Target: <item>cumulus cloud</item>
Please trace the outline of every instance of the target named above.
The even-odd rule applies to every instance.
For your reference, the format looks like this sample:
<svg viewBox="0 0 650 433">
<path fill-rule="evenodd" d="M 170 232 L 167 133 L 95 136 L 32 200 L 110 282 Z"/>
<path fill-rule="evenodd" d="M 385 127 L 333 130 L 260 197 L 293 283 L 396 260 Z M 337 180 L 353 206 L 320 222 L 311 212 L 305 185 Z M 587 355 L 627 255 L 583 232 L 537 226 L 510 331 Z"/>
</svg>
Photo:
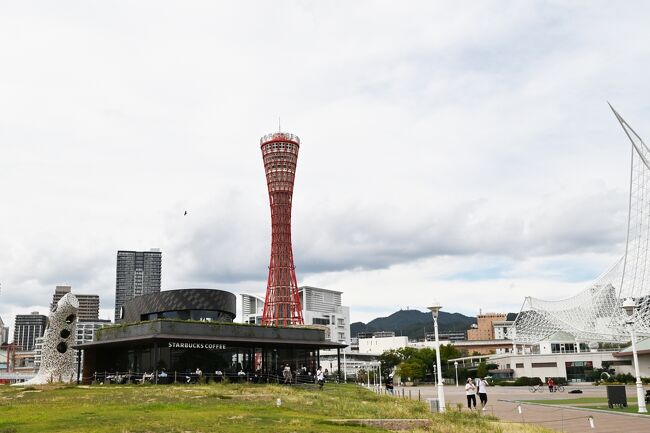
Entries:
<svg viewBox="0 0 650 433">
<path fill-rule="evenodd" d="M 294 201 L 294 247 L 299 280 L 344 290 L 353 315 L 394 309 L 393 291 L 398 289 L 406 304 L 427 303 L 433 292 L 460 293 L 468 302 L 445 300 L 447 305 L 467 313 L 483 308 L 507 309 L 491 303 L 515 292 L 517 298 L 536 291 L 559 294 L 592 278 L 624 252 L 629 145 L 604 103 L 609 99 L 643 136 L 648 115 L 645 72 L 650 61 L 643 1 L 622 9 L 606 1 L 576 5 L 559 2 L 485 2 L 460 7 L 452 2 L 365 2 L 216 4 L 211 2 L 114 4 L 4 4 L 0 15 L 3 67 L 0 71 L 0 273 L 0 315 L 8 322 L 14 314 L 47 304 L 56 283 L 69 283 L 81 291 L 100 293 L 107 312 L 114 301 L 115 252 L 119 249 L 163 249 L 163 287 L 204 286 L 260 291 L 264 288 L 270 245 L 270 219 L 258 139 L 276 128 L 277 119 L 302 138 Z"/>
</svg>

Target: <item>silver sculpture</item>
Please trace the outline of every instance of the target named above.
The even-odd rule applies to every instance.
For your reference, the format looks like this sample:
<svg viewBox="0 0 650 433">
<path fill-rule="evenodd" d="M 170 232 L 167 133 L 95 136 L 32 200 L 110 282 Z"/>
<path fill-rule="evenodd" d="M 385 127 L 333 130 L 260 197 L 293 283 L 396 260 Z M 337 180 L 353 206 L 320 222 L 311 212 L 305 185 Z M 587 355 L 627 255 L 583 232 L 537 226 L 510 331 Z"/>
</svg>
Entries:
<svg viewBox="0 0 650 433">
<path fill-rule="evenodd" d="M 51 383 L 71 383 L 76 377 L 74 349 L 72 347 L 76 340 L 76 326 L 79 303 L 76 297 L 69 292 L 53 307 L 48 319 L 48 324 L 43 339 L 41 363 L 37 375 L 30 380 L 19 385 L 41 385 Z"/>
</svg>

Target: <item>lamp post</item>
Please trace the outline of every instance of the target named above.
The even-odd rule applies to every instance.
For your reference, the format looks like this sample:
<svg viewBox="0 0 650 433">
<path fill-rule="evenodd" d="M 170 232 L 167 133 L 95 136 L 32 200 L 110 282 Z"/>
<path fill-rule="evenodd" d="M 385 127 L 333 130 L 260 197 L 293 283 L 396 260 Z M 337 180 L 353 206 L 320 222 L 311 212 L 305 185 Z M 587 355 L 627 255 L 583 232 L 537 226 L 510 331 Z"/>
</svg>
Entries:
<svg viewBox="0 0 650 433">
<path fill-rule="evenodd" d="M 636 338 L 634 328 L 634 314 L 637 307 L 635 302 L 632 298 L 628 298 L 622 303 L 622 308 L 625 312 L 627 316 L 626 324 L 628 325 L 630 331 L 632 348 L 634 366 L 635 368 L 636 384 L 638 407 L 638 413 L 647 413 L 647 409 L 645 403 L 645 397 L 642 382 L 640 376 L 639 364 L 636 346 Z"/>
<path fill-rule="evenodd" d="M 442 414 L 446 409 L 444 393 L 441 370 L 441 361 L 440 346 L 438 334 L 438 325 L 437 320 L 439 312 L 442 307 L 438 302 L 434 302 L 432 306 L 428 307 L 432 314 L 434 325 L 434 330 L 436 350 L 437 380 L 438 379 L 437 387 L 439 403 L 439 410 Z"/>
<path fill-rule="evenodd" d="M 456 380 L 456 387 L 460 386 L 459 385 L 458 376 L 458 361 L 454 361 L 455 372 Z"/>
</svg>

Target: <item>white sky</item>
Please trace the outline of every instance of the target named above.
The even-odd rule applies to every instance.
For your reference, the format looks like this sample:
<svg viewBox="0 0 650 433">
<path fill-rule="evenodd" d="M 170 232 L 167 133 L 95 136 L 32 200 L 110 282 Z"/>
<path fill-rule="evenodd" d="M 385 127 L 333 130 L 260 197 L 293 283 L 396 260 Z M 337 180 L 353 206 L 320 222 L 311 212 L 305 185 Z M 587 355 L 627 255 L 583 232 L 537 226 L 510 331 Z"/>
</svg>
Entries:
<svg viewBox="0 0 650 433">
<path fill-rule="evenodd" d="M 56 284 L 71 284 L 75 292 L 100 294 L 103 318 L 113 313 L 116 250 L 160 248 L 163 252 L 163 288 L 205 287 L 264 293 L 270 246 L 270 216 L 258 137 L 277 129 L 277 122 L 302 138 L 295 190 L 293 237 L 299 283 L 341 290 L 355 320 L 365 321 L 408 307 L 422 310 L 436 298 L 451 312 L 518 311 L 526 295 L 554 299 L 576 293 L 623 255 L 626 225 L 630 145 L 605 102 L 609 100 L 641 136 L 648 137 L 650 38 L 648 2 L 576 1 L 389 2 L 385 1 L 93 2 L 81 1 L 0 2 L 0 316 L 12 326 L 14 315 L 37 310 L 44 314 Z"/>
</svg>

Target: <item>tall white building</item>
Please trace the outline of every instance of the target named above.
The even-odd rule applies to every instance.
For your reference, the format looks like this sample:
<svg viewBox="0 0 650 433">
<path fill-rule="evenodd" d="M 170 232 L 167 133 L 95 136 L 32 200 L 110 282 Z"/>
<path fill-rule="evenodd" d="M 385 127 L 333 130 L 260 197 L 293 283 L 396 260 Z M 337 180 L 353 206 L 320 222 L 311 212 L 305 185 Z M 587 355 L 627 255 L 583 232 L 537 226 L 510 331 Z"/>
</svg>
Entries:
<svg viewBox="0 0 650 433">
<path fill-rule="evenodd" d="M 322 327 L 325 331 L 327 340 L 350 344 L 350 316 L 349 307 L 340 305 L 342 292 L 333 290 L 306 286 L 301 286 L 299 290 L 304 321 L 305 325 L 313 325 Z M 242 323 L 261 324 L 264 302 L 263 297 L 247 294 L 242 294 Z"/>
<path fill-rule="evenodd" d="M 8 343 L 9 333 L 9 328 L 3 323 L 1 316 L 0 318 L 0 345 L 6 344 Z"/>
</svg>

